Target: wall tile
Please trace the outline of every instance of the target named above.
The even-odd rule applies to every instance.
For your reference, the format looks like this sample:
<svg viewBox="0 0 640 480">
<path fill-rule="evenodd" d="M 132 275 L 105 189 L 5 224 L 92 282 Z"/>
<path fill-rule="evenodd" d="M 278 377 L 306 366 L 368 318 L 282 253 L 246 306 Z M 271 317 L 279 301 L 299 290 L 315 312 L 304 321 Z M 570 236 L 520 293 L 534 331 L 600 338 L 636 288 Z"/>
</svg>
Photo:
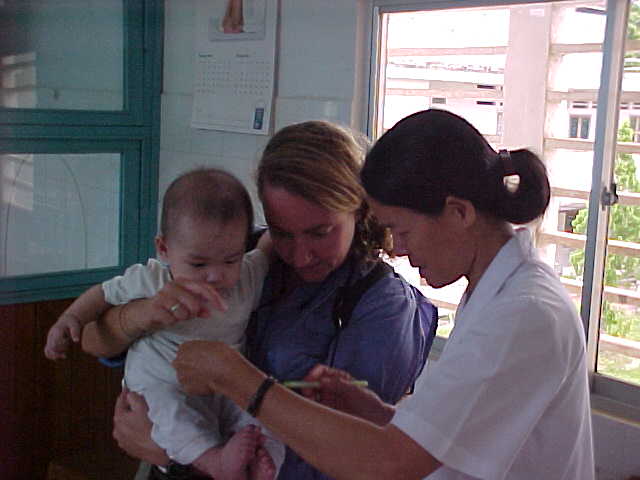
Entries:
<svg viewBox="0 0 640 480">
<path fill-rule="evenodd" d="M 597 414 L 592 415 L 593 422 L 595 457 L 595 461 L 596 465 L 604 467 L 620 466 L 624 460 L 623 435 L 618 422 L 608 417 Z"/>
<path fill-rule="evenodd" d="M 342 0 L 324 0 L 320 2 L 292 0 L 282 0 L 281 5 L 281 20 L 278 85 L 279 95 L 291 97 L 311 95 L 321 97 L 353 97 L 355 72 L 355 59 L 356 11 L 355 2 L 346 2 Z"/>
<path fill-rule="evenodd" d="M 188 133 L 191 139 L 191 152 L 195 154 L 215 157 L 222 156 L 223 152 L 224 139 L 227 134 L 223 132 L 211 130 L 190 128 Z"/>
<path fill-rule="evenodd" d="M 620 424 L 624 444 L 623 445 L 623 460 L 621 466 L 625 479 L 632 476 L 636 476 L 640 477 L 640 425 L 634 424 Z"/>
<path fill-rule="evenodd" d="M 160 148 L 163 150 L 170 150 L 176 152 L 190 152 L 192 139 L 190 126 L 192 98 L 192 95 L 174 94 L 164 94 L 162 97 L 161 129 Z"/>
<path fill-rule="evenodd" d="M 275 129 L 276 131 L 284 126 L 308 120 L 325 120 L 334 122 L 345 125 L 349 125 L 350 119 L 351 102 L 349 99 L 329 98 L 295 97 L 278 97 L 276 100 Z"/>
</svg>

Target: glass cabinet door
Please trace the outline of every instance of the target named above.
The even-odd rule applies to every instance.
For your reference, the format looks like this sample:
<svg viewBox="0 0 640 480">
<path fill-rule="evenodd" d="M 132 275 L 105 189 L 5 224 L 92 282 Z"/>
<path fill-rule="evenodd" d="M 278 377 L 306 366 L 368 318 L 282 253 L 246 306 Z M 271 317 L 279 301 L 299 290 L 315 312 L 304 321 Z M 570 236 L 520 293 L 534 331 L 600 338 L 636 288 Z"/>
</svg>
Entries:
<svg viewBox="0 0 640 480">
<path fill-rule="evenodd" d="M 156 225 L 162 49 L 164 20 L 164 2 L 160 0 L 0 0 L 0 305 L 75 297 L 89 286 L 121 273 L 126 266 L 148 258 L 152 253 Z"/>
<path fill-rule="evenodd" d="M 125 103 L 124 67 L 125 53 L 124 4 L 122 0 L 104 0 L 88 2 L 84 0 L 5 0 L 0 3 L 0 107 L 19 109 L 90 110 L 111 111 L 123 110 Z"/>
<path fill-rule="evenodd" d="M 0 209 L 0 277 L 6 277 L 119 266 L 121 153 L 46 153 L 42 154 L 24 153 L 0 154 L 0 189 L 2 195 Z"/>
</svg>

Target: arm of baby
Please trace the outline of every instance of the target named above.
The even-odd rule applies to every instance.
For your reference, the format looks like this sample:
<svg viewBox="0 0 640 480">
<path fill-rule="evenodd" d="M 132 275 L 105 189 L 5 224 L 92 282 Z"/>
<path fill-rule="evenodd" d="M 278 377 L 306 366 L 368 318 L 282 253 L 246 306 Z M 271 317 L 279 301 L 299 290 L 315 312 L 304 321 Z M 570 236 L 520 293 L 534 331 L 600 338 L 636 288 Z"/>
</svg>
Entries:
<svg viewBox="0 0 640 480">
<path fill-rule="evenodd" d="M 82 347 L 84 351 L 98 357 L 114 357 L 126 350 L 134 341 L 145 333 L 146 326 L 140 322 L 145 316 L 149 299 L 139 299 L 126 304 L 112 307 L 105 311 L 101 317 L 86 325 L 82 334 Z"/>
<path fill-rule="evenodd" d="M 205 282 L 193 281 L 177 278 L 173 281 L 169 282 L 153 297 L 132 301 L 126 304 L 108 309 L 100 318 L 85 327 L 82 337 L 82 347 L 87 353 L 100 357 L 112 357 L 120 354 L 128 348 L 135 340 L 148 333 L 165 328 L 179 322 L 194 318 L 208 315 L 211 309 L 225 311 L 227 306 L 215 288 Z"/>
<path fill-rule="evenodd" d="M 107 310 L 112 306 L 105 301 L 101 285 L 95 285 L 78 297 L 62 314 L 49 331 L 47 336 L 47 340 L 44 351 L 46 357 L 52 360 L 56 360 L 66 358 L 66 353 L 72 342 L 76 343 L 80 341 L 82 331 L 86 325 L 94 321 Z"/>
</svg>

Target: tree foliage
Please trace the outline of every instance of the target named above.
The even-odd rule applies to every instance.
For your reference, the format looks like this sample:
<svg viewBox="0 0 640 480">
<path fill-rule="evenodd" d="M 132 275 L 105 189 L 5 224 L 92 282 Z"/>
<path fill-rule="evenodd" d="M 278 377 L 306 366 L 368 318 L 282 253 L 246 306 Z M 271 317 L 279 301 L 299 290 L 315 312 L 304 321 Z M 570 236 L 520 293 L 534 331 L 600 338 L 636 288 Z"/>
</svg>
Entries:
<svg viewBox="0 0 640 480">
<path fill-rule="evenodd" d="M 627 30 L 627 40 L 636 40 L 640 39 L 640 5 L 637 0 L 630 5 L 630 6 Z M 640 67 L 640 59 L 638 56 L 638 52 L 630 52 L 625 54 L 624 68 L 637 71 L 637 67 Z"/>
<path fill-rule="evenodd" d="M 617 204 L 611 207 L 608 238 L 627 242 L 640 243 L 640 207 Z M 605 266 L 605 285 L 635 289 L 637 281 L 640 277 L 640 258 L 636 257 L 616 254 L 608 254 Z M 614 170 L 614 178 L 618 191 L 635 192 L 640 192 L 640 182 L 636 174 L 636 166 L 631 154 L 618 153 Z M 605 331 L 613 335 L 626 336 L 631 324 L 625 320 L 619 311 L 613 310 L 606 300 L 603 304 L 603 316 Z M 574 233 L 586 233 L 588 218 L 588 211 L 586 208 L 579 211 L 572 223 Z M 577 274 L 582 276 L 584 269 L 584 248 L 571 253 L 570 260 Z M 618 132 L 618 142 L 632 142 L 634 133 L 628 121 L 624 121 Z"/>
<path fill-rule="evenodd" d="M 630 6 L 627 34 L 627 39 L 633 40 L 640 39 L 640 6 L 636 0 Z"/>
</svg>

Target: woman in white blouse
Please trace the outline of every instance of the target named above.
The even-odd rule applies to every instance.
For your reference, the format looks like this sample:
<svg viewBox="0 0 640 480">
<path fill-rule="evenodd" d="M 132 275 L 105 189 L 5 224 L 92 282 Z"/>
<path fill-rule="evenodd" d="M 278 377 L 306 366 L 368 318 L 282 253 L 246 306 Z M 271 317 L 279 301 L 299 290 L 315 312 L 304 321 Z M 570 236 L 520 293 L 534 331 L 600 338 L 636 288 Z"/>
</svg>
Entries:
<svg viewBox="0 0 640 480">
<path fill-rule="evenodd" d="M 495 152 L 473 126 L 454 114 L 439 110 L 428 110 L 408 116 L 382 136 L 368 155 L 361 178 L 377 218 L 392 230 L 396 255 L 406 255 L 432 287 L 443 287 L 465 276 L 469 284 L 457 312 L 455 326 L 439 359 L 425 370 L 413 394 L 395 407 L 384 404 L 371 391 L 348 382 L 346 373 L 320 366 L 314 371 L 321 388 L 304 392 L 321 398 L 327 406 L 339 406 L 342 412 L 314 403 L 280 386 L 222 343 L 192 342 L 182 345 L 175 363 L 181 383 L 190 393 L 222 392 L 250 411 L 306 460 L 333 477 L 347 479 L 518 479 L 590 480 L 595 479 L 584 331 L 574 306 L 553 271 L 536 256 L 528 229 L 515 229 L 510 225 L 528 223 L 543 215 L 549 201 L 549 185 L 544 164 L 527 149 Z"/>
</svg>

